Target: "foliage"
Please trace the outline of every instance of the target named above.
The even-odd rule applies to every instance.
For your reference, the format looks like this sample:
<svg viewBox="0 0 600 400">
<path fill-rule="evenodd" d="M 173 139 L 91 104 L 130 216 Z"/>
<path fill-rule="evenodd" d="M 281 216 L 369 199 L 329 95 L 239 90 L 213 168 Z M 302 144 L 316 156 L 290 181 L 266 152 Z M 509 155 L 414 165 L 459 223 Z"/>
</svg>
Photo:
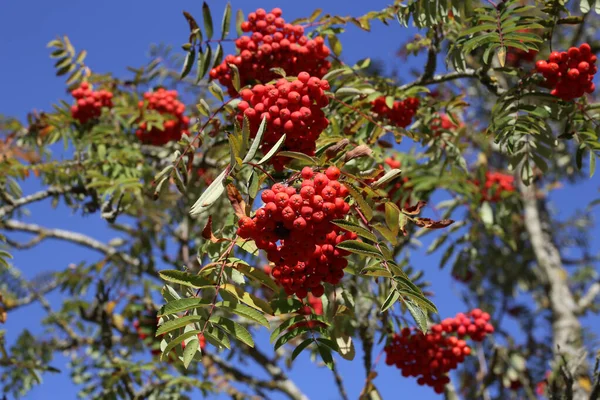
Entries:
<svg viewBox="0 0 600 400">
<path fill-rule="evenodd" d="M 280 28 L 277 44 L 293 36 L 296 47 L 326 46 L 332 68 L 325 74 L 289 76 L 285 62 L 273 55 L 266 71 L 279 77 L 278 89 L 291 91 L 289 100 L 324 111 L 327 121 L 317 135 L 314 152 L 291 146 L 294 136 L 284 124 L 274 139 L 275 122 L 288 100 L 269 94 L 260 98 L 284 99 L 253 119 L 244 109 L 260 109 L 252 98 L 275 88 L 248 84 L 250 74 L 225 43 L 259 33 L 260 52 L 279 51 L 263 36 L 276 36 L 274 11 L 271 32 L 255 23 L 254 33 L 247 34 L 260 11 L 247 16 L 227 4 L 222 14 L 203 3 L 201 19 L 183 11 L 190 32 L 181 55 L 161 46 L 152 48 L 153 59 L 124 78 L 95 73 L 66 36 L 49 42 L 57 73 L 71 91 L 87 87 L 94 118 L 78 120 L 70 102 L 61 101 L 49 112 L 30 114 L 27 122 L 1 119 L 0 166 L 0 324 L 27 305 L 38 301 L 48 314 L 42 339 L 26 331 L 9 347 L 0 329 L 0 364 L 5 392 L 21 397 L 48 372 L 59 372 L 53 365 L 54 352 L 69 354 L 72 379 L 85 398 L 186 398 L 198 390 L 205 394 L 224 392 L 235 398 L 266 397 L 273 390 L 295 399 L 303 395 L 283 370 L 304 352 L 332 370 L 342 397 L 347 398 L 335 363 L 354 360 L 356 342 L 362 346 L 367 380 L 360 398 L 377 398 L 374 348 L 392 342 L 394 333 L 413 326 L 426 333 L 444 319 L 431 299 L 426 271 L 411 264 L 411 254 L 424 243 L 428 253 L 440 252 L 440 269 L 448 264 L 466 302 L 489 312 L 498 333 L 473 348 L 478 357 L 468 357 L 445 395 L 490 398 L 490 392 L 535 398 L 536 384 L 546 394 L 598 393 L 598 377 L 594 377 L 579 317 L 599 310 L 595 298 L 600 287 L 593 256 L 577 261 L 569 279 L 555 277 L 566 262 L 560 253 L 571 245 L 551 223 L 580 228 L 586 217 L 570 223 L 557 221 L 548 213 L 546 192 L 564 181 L 579 181 L 594 173 L 599 144 L 598 114 L 600 107 L 593 93 L 568 102 L 550 94 L 530 62 L 507 63 L 507 54 L 544 54 L 588 41 L 594 53 L 600 48 L 595 40 L 600 2 L 585 0 L 575 6 L 559 1 L 437 1 L 410 0 L 359 16 L 336 16 L 317 11 Z M 343 218 L 327 218 L 325 194 L 303 198 L 302 206 L 313 206 L 305 218 L 324 218 L 333 233 L 352 232 L 353 239 L 319 243 L 314 256 L 325 266 L 328 252 L 348 261 L 341 282 L 313 285 L 311 297 L 288 294 L 274 268 L 293 268 L 310 256 L 285 254 L 277 263 L 261 241 L 249 239 L 239 228 L 265 206 L 264 192 L 277 183 L 301 193 L 301 179 L 322 190 L 304 167 L 328 174 L 332 165 L 340 171 L 337 194 L 348 192 L 334 207 L 349 209 Z M 391 30 L 415 26 L 419 33 L 405 45 L 404 53 L 419 56 L 424 66 L 408 84 L 376 71 L 376 61 L 366 58 L 350 66 L 343 61 L 342 32 L 356 26 L 367 34 L 379 22 Z M 97 252 L 99 257 L 27 280 L 9 258 L 12 251 L 32 248 L 47 239 L 62 240 Z M 80 215 L 99 215 L 119 238 L 106 243 L 91 236 L 27 222 L 26 206 L 50 199 L 54 208 L 61 202 Z M 551 298 L 558 289 L 568 294 L 570 331 L 576 344 L 561 342 L 555 323 L 566 312 Z M 410 125 L 398 126 L 388 114 L 378 114 L 375 103 L 394 111 L 408 98 L 419 99 Z M 226 91 L 207 74 L 225 61 L 232 87 Z M 270 230 L 282 244 L 296 230 L 278 219 Z M 503 317 L 513 318 L 527 334 L 526 340 L 507 334 Z M 154 135 L 170 135 L 157 147 L 135 135 L 142 128 Z M 184 118 L 163 95 L 169 89 L 187 105 Z M 93 90 L 112 92 L 111 106 L 93 103 Z M 24 195 L 21 182 L 35 178 L 42 190 Z M 578 232 L 583 255 L 588 255 L 588 225 Z M 315 130 L 299 113 L 288 117 L 305 131 Z M 62 304 L 51 303 L 45 296 L 56 289 L 64 294 Z M 552 340 L 533 335 L 536 324 L 544 324 Z M 272 347 L 267 351 L 259 338 L 269 334 Z M 261 367 L 269 378 L 253 373 L 248 365 Z M 306 84 L 306 100 L 293 90 Z M 25 243 L 17 231 L 34 235 Z M 530 297 L 522 303 L 518 291 Z"/>
</svg>

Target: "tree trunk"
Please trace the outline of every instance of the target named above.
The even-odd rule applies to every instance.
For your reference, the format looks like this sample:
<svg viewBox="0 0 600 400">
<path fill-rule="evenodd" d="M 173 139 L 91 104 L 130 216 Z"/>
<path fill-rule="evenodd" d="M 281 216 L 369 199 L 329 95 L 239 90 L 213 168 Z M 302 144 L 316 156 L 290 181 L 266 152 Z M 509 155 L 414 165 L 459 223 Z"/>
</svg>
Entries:
<svg viewBox="0 0 600 400">
<path fill-rule="evenodd" d="M 586 350 L 583 344 L 582 329 L 577 313 L 578 307 L 568 283 L 563 267 L 560 253 L 553 240 L 552 229 L 549 216 L 545 207 L 545 200 L 537 200 L 535 183 L 526 186 L 520 181 L 520 189 L 523 196 L 525 226 L 540 270 L 545 280 L 546 287 L 552 319 L 552 331 L 554 362 L 560 365 L 562 356 L 568 362 L 568 370 L 574 377 L 573 400 L 583 400 L 588 399 L 589 394 L 578 382 L 578 377 L 587 376 L 589 371 L 586 360 Z"/>
</svg>

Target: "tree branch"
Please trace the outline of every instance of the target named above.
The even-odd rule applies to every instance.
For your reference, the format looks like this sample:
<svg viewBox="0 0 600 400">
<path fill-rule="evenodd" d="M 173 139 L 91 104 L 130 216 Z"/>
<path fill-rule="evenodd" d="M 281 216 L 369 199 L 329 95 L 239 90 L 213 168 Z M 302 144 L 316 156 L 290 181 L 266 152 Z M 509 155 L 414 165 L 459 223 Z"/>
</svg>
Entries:
<svg viewBox="0 0 600 400">
<path fill-rule="evenodd" d="M 109 257 L 117 257 L 129 264 L 135 266 L 139 266 L 140 262 L 138 259 L 129 256 L 119 251 L 115 248 L 105 244 L 95 239 L 83 234 L 60 229 L 48 229 L 35 224 L 30 224 L 15 220 L 0 221 L 0 229 L 4 229 L 10 231 L 21 231 L 40 235 L 46 238 L 53 238 L 77 244 L 97 251 L 104 254 Z"/>
<path fill-rule="evenodd" d="M 499 95 L 504 92 L 489 76 L 486 69 L 474 69 L 468 68 L 463 71 L 456 71 L 445 74 L 441 74 L 435 75 L 429 79 L 422 80 L 420 79 L 414 82 L 403 85 L 398 88 L 401 90 L 406 90 L 416 86 L 423 86 L 441 83 L 454 80 L 466 78 L 471 79 L 478 79 L 492 94 Z"/>
<path fill-rule="evenodd" d="M 2 218 L 6 215 L 12 212 L 16 209 L 31 203 L 37 202 L 53 196 L 70 192 L 81 192 L 85 190 L 83 187 L 75 186 L 65 186 L 63 187 L 51 187 L 45 190 L 37 192 L 19 199 L 13 199 L 10 204 L 0 207 L 0 218 Z"/>
<path fill-rule="evenodd" d="M 280 367 L 273 361 L 269 359 L 266 355 L 256 348 L 248 348 L 247 354 L 251 357 L 265 370 L 270 374 L 281 391 L 287 395 L 290 399 L 297 400 L 308 400 L 307 396 L 303 394 L 293 381 L 291 381 Z"/>
<path fill-rule="evenodd" d="M 581 325 L 576 315 L 578 306 L 565 278 L 560 253 L 554 242 L 551 232 L 552 232 L 544 206 L 543 200 L 537 200 L 535 184 L 532 182 L 528 187 L 519 179 L 519 186 L 523 197 L 525 226 L 536 258 L 537 264 L 546 281 L 548 296 L 552 318 L 552 329 L 554 358 L 558 363 L 563 354 L 573 370 L 572 374 L 575 378 L 573 391 L 575 400 L 581 400 L 589 398 L 586 391 L 578 382 L 578 377 L 587 375 L 588 371 L 585 361 L 581 362 L 582 356 L 586 351 L 583 342 Z"/>
<path fill-rule="evenodd" d="M 590 286 L 586 294 L 581 297 L 577 305 L 578 307 L 578 313 L 583 313 L 589 307 L 593 304 L 599 294 L 600 296 L 600 282 L 596 282 Z"/>
</svg>

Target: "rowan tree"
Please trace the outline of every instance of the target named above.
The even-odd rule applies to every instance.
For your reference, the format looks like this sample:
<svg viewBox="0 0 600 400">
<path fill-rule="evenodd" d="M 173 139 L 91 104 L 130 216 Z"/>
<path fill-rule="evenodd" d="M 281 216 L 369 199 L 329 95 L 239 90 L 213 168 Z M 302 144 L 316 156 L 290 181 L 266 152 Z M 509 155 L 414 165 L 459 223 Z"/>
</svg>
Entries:
<svg viewBox="0 0 600 400">
<path fill-rule="evenodd" d="M 2 118 L 0 178 L 0 323 L 6 324 L 29 305 L 38 302 L 49 315 L 40 322 L 47 332 L 39 338 L 24 330 L 15 343 L 7 343 L 0 329 L 0 363 L 4 393 L 23 398 L 43 374 L 58 370 L 52 358 L 60 351 L 70 357 L 69 371 L 83 398 L 177 399 L 225 393 L 233 398 L 307 398 L 287 373 L 300 353 L 309 353 L 316 365 L 329 368 L 341 398 L 379 399 L 377 370 L 398 369 L 397 386 L 421 384 L 448 399 L 562 398 L 579 400 L 600 398 L 600 379 L 595 335 L 584 329 L 582 318 L 599 312 L 598 260 L 590 245 L 592 205 L 572 201 L 579 212 L 565 222 L 551 212 L 550 193 L 562 185 L 589 180 L 600 152 L 596 77 L 600 1 L 505 1 L 409 0 L 358 16 L 339 16 L 307 11 L 308 18 L 288 22 L 284 7 L 244 14 L 227 5 L 219 21 L 205 2 L 199 17 L 184 11 L 190 34 L 179 55 L 158 46 L 150 62 L 125 76 L 97 74 L 67 37 L 59 37 L 48 44 L 59 77 L 65 77 L 70 98 L 24 121 Z M 382 24 L 398 39 L 405 26 L 414 25 L 420 33 L 401 42 L 401 56 L 422 59 L 422 68 L 409 82 L 384 74 L 368 56 L 353 65 L 346 64 L 339 35 L 351 24 L 368 33 L 372 24 Z M 100 256 L 25 280 L 10 254 L 55 239 L 94 250 Z M 426 277 L 437 272 L 412 265 L 411 254 L 422 238 L 431 243 L 427 251 L 442 253 L 440 268 L 450 268 L 465 301 L 464 313 L 439 315 Z M 100 218 L 119 238 L 110 241 L 37 223 L 26 209 L 38 201 L 64 204 L 82 218 Z M 362 392 L 347 394 L 338 364 L 353 363 L 365 372 Z M 27 178 L 40 181 L 40 191 L 24 194 L 20 187 Z M 270 335 L 271 346 L 259 346 L 254 339 Z M 47 294 L 61 292 L 60 302 L 48 301 Z M 354 359 L 359 345 L 364 359 Z"/>
</svg>

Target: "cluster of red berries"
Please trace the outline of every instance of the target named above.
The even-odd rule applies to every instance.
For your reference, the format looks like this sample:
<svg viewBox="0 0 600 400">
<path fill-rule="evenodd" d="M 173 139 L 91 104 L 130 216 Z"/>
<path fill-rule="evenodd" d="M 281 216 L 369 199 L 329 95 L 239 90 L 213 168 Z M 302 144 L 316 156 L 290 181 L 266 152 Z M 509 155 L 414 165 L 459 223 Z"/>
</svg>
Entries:
<svg viewBox="0 0 600 400">
<path fill-rule="evenodd" d="M 454 123 L 450 117 L 446 114 L 441 114 L 433 118 L 431 122 L 430 129 L 435 136 L 439 136 L 443 130 L 448 131 L 452 131 L 462 127 L 462 123 L 460 126 Z"/>
<path fill-rule="evenodd" d="M 315 154 L 316 148 L 316 140 L 329 123 L 322 109 L 329 104 L 329 100 L 324 91 L 329 89 L 329 83 L 325 80 L 312 76 L 307 72 L 300 72 L 297 79 L 291 81 L 281 78 L 274 85 L 270 84 L 265 85 L 259 84 L 250 89 L 241 90 L 242 101 L 238 104 L 239 113 L 237 117 L 241 125 L 244 115 L 250 120 L 252 136 L 255 136 L 262 120 L 266 118 L 267 122 L 260 149 L 266 154 L 285 133 L 286 137 L 282 150 L 300 152 L 311 156 Z M 277 171 L 282 171 L 286 159 L 281 157 L 275 157 L 270 161 Z"/>
<path fill-rule="evenodd" d="M 535 59 L 538 53 L 537 51 L 533 50 L 526 51 L 518 48 L 510 47 L 506 55 L 506 62 L 505 64 L 511 67 L 519 67 L 525 63 L 532 63 Z"/>
<path fill-rule="evenodd" d="M 323 282 L 337 284 L 342 279 L 347 262 L 344 257 L 349 253 L 335 248 L 336 245 L 345 240 L 356 239 L 357 235 L 351 232 L 345 232 L 330 222 L 335 219 L 341 219 L 348 214 L 350 207 L 345 198 L 349 193 L 347 188 L 338 181 L 341 173 L 337 167 L 331 166 L 323 173 L 315 173 L 311 167 L 305 167 L 302 171 L 302 182 L 300 188 L 277 183 L 262 192 L 261 198 L 265 205 L 257 210 L 254 217 L 242 217 L 239 221 L 238 235 L 243 238 L 251 238 L 258 248 L 266 251 L 267 259 L 275 264 L 270 274 L 284 289 L 288 295 L 296 294 L 300 298 L 305 298 L 310 291 L 317 298 L 324 294 Z"/>
<path fill-rule="evenodd" d="M 419 99 L 411 97 L 401 101 L 395 101 L 391 109 L 386 103 L 385 98 L 382 96 L 374 100 L 371 104 L 372 106 L 371 111 L 384 118 L 387 118 L 390 122 L 396 126 L 404 128 L 411 124 L 413 118 L 419 106 Z"/>
<path fill-rule="evenodd" d="M 394 365 L 401 370 L 402 375 L 406 377 L 410 376 L 417 377 L 417 384 L 433 387 L 436 393 L 443 393 L 445 385 L 450 381 L 447 373 L 454 369 L 463 362 L 465 357 L 471 354 L 471 349 L 462 337 L 469 335 L 473 340 L 480 341 L 489 333 L 495 330 L 489 322 L 490 316 L 479 309 L 475 309 L 467 314 L 460 313 L 454 318 L 449 318 L 431 327 L 431 332 L 424 334 L 422 332 L 405 328 L 398 334 L 393 335 L 392 339 L 385 348 L 387 365 Z"/>
<path fill-rule="evenodd" d="M 87 82 L 83 82 L 78 88 L 74 89 L 71 93 L 76 100 L 76 104 L 71 107 L 71 114 L 73 118 L 84 124 L 90 120 L 100 117 L 103 107 L 111 108 L 113 95 L 111 92 L 105 90 L 93 91 Z"/>
<path fill-rule="evenodd" d="M 597 57 L 592 54 L 590 44 L 584 43 L 578 47 L 571 47 L 565 52 L 552 52 L 548 60 L 541 60 L 536 63 L 537 72 L 542 74 L 545 79 L 545 87 L 552 88 L 551 94 L 566 101 L 572 100 L 582 96 L 586 93 L 592 93 L 595 89 L 593 78 L 598 69 L 596 65 Z"/>
<path fill-rule="evenodd" d="M 171 141 L 177 141 L 181 139 L 182 135 L 189 135 L 189 118 L 183 115 L 185 111 L 185 105 L 178 100 L 178 94 L 176 90 L 166 90 L 162 87 L 153 92 L 148 92 L 144 93 L 144 100 L 138 103 L 138 107 L 143 114 L 144 109 L 154 110 L 165 117 L 166 121 L 164 122 L 163 129 L 154 126 L 148 130 L 146 122 L 142 122 L 136 132 L 137 137 L 145 144 L 151 144 L 157 146 L 161 146 Z"/>
<path fill-rule="evenodd" d="M 281 17 L 282 13 L 281 9 L 275 8 L 269 14 L 263 9 L 259 9 L 248 15 L 248 20 L 242 23 L 241 27 L 244 32 L 251 33 L 251 36 L 242 36 L 236 40 L 236 46 L 240 52 L 237 56 L 228 55 L 223 62 L 209 73 L 211 79 L 218 79 L 220 83 L 227 87 L 230 95 L 234 96 L 236 92 L 232 83 L 232 72 L 229 64 L 235 65 L 239 72 L 241 86 L 245 86 L 253 81 L 265 83 L 277 78 L 277 74 L 271 69 L 276 68 L 282 68 L 288 75 L 295 76 L 302 71 L 307 71 L 313 76 L 323 77 L 332 65 L 326 59 L 330 53 L 329 48 L 324 44 L 324 40 L 320 35 L 311 40 L 305 36 L 303 26 L 289 24 Z"/>
<path fill-rule="evenodd" d="M 492 172 L 486 171 L 485 176 L 485 182 L 482 189 L 482 201 L 497 202 L 501 200 L 503 192 L 511 193 L 515 191 L 514 181 L 514 177 L 511 175 L 498 172 Z M 476 179 L 475 183 L 479 187 L 479 182 Z"/>
</svg>

